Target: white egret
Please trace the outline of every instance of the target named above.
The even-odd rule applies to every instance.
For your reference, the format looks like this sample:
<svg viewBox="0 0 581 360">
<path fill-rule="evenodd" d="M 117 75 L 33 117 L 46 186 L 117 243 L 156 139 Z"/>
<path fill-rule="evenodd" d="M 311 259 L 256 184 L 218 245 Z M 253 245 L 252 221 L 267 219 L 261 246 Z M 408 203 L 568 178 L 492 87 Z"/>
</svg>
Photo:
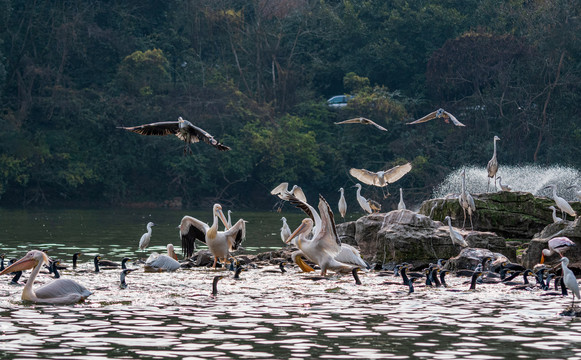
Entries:
<svg viewBox="0 0 581 360">
<path fill-rule="evenodd" d="M 416 124 L 426 122 L 433 119 L 438 119 L 442 118 L 448 124 L 450 119 L 451 120 L 455 126 L 466 126 L 460 122 L 450 113 L 441 108 L 419 119 L 412 122 L 407 123 L 408 125 L 411 124 Z"/>
<path fill-rule="evenodd" d="M 44 264 L 48 264 L 49 260 L 47 255 L 41 251 L 33 250 L 27 253 L 24 257 L 2 271 L 0 275 L 13 272 L 34 268 L 22 292 L 22 300 L 36 303 L 65 305 L 78 303 L 89 297 L 92 293 L 83 286 L 72 280 L 59 278 L 45 285 L 33 290 L 32 286 L 39 272 Z"/>
<path fill-rule="evenodd" d="M 501 176 L 498 176 L 497 179 L 500 187 L 502 191 L 508 191 L 508 192 L 512 191 L 512 189 L 509 185 L 505 184 L 502 183 Z"/>
<path fill-rule="evenodd" d="M 339 122 L 335 122 L 334 124 L 338 124 L 339 125 L 344 124 L 348 124 L 357 123 L 367 125 L 372 125 L 379 129 L 379 130 L 386 131 L 388 130 L 369 119 L 362 117 L 358 117 L 356 118 L 350 119 Z"/>
<path fill-rule="evenodd" d="M 463 228 L 465 227 L 466 213 L 467 211 L 470 218 L 471 227 L 473 231 L 472 214 L 476 209 L 474 201 L 472 196 L 467 192 L 466 187 L 465 174 L 465 170 L 461 171 L 462 182 L 461 193 L 459 197 L 459 202 L 463 210 L 464 215 Z"/>
<path fill-rule="evenodd" d="M 356 197 L 358 202 L 362 209 L 368 213 L 369 214 L 373 213 L 373 211 L 370 206 L 368 200 L 361 195 L 361 184 L 357 183 L 354 187 L 357 187 Z"/>
<path fill-rule="evenodd" d="M 566 237 L 556 237 L 549 240 L 548 243 L 548 249 L 543 249 L 541 258 L 540 262 L 542 265 L 545 261 L 545 257 L 550 256 L 555 253 L 562 257 L 564 252 L 570 248 L 576 245 L 573 241 Z"/>
<path fill-rule="evenodd" d="M 496 191 L 496 174 L 498 170 L 497 151 L 496 145 L 496 141 L 500 140 L 500 138 L 499 137 L 495 135 L 493 139 L 494 148 L 492 157 L 489 161 L 486 168 L 487 170 L 489 180 L 488 178 L 487 192 L 488 192 L 489 186 L 490 178 L 495 178 L 494 183 L 495 189 Z"/>
<path fill-rule="evenodd" d="M 373 172 L 365 169 L 361 169 L 351 168 L 349 172 L 352 176 L 356 178 L 360 181 L 368 185 L 371 185 L 379 187 L 385 187 L 391 183 L 394 183 L 406 174 L 412 169 L 411 163 L 406 163 L 406 164 L 393 167 L 393 168 L 383 171 Z M 387 191 L 387 195 L 384 190 L 384 199 L 389 195 L 389 191 Z"/>
<path fill-rule="evenodd" d="M 338 205 L 338 210 L 344 220 L 346 214 L 347 208 L 347 206 L 344 194 L 344 188 L 342 187 L 339 189 L 340 193 L 340 197 Z"/>
<path fill-rule="evenodd" d="M 280 230 L 281 241 L 282 240 L 285 244 L 286 242 L 286 240 L 290 237 L 291 233 L 292 233 L 288 224 L 287 223 L 287 219 L 284 217 L 281 218 L 283 224 Z"/>
<path fill-rule="evenodd" d="M 451 218 L 448 216 L 446 216 L 445 219 L 448 223 L 449 228 L 450 236 L 452 240 L 453 244 L 458 245 L 462 247 L 467 247 L 468 245 L 463 236 L 453 228 L 451 222 Z"/>
<path fill-rule="evenodd" d="M 554 223 L 556 223 L 562 221 L 563 221 L 563 219 L 557 216 L 556 213 L 556 208 L 553 206 L 548 206 L 550 207 L 548 208 L 552 210 L 552 218 Z"/>
<path fill-rule="evenodd" d="M 562 257 L 560 260 L 562 267 L 563 284 L 572 292 L 572 307 L 574 304 L 575 296 L 581 300 L 580 290 L 579 289 L 579 285 L 575 276 L 573 272 L 568 268 L 569 260 L 567 257 Z"/>
<path fill-rule="evenodd" d="M 177 256 L 175 253 L 174 248 L 172 244 L 167 244 L 167 255 L 163 254 L 159 254 L 156 252 L 152 253 L 146 261 L 143 269 L 147 272 L 155 272 L 174 271 L 180 268 L 180 264 L 177 260 Z"/>
<path fill-rule="evenodd" d="M 225 225 L 226 229 L 226 230 L 232 227 L 231 217 L 232 211 L 230 210 L 228 210 L 227 215 L 228 215 L 227 220 L 227 224 Z"/>
<path fill-rule="evenodd" d="M 400 200 L 398 204 L 398 210 L 406 209 L 406 206 L 403 199 L 403 191 L 401 187 L 400 190 Z"/>
<path fill-rule="evenodd" d="M 555 184 L 551 184 L 547 186 L 543 189 L 552 188 L 553 195 L 552 196 L 558 208 L 561 210 L 563 219 L 566 220 L 566 216 L 565 213 L 566 213 L 572 216 L 576 219 L 577 215 L 576 213 L 568 202 L 563 198 L 558 196 L 556 191 L 556 187 L 557 188 Z"/>
<path fill-rule="evenodd" d="M 225 151 L 230 150 L 230 147 L 224 145 L 215 140 L 214 137 L 204 130 L 194 125 L 188 121 L 179 116 L 178 121 L 173 121 L 159 122 L 131 127 L 117 127 L 119 128 L 134 132 L 143 135 L 152 135 L 163 136 L 173 134 L 186 143 L 184 150 L 184 154 L 188 152 L 192 153 L 190 146 L 191 143 L 196 143 L 202 141 L 216 148 L 221 151 Z"/>
<path fill-rule="evenodd" d="M 307 202 L 306 197 L 301 187 L 295 184 L 289 192 L 288 187 L 288 182 L 283 182 L 273 189 L 271 192 L 272 195 L 277 195 L 281 199 L 287 201 L 289 200 L 289 195 L 294 196 L 302 201 Z"/>
<path fill-rule="evenodd" d="M 152 234 L 152 227 L 157 225 L 150 221 L 147 225 L 147 232 L 143 234 L 139 242 L 139 248 L 140 250 L 144 250 L 149 246 Z"/>
</svg>

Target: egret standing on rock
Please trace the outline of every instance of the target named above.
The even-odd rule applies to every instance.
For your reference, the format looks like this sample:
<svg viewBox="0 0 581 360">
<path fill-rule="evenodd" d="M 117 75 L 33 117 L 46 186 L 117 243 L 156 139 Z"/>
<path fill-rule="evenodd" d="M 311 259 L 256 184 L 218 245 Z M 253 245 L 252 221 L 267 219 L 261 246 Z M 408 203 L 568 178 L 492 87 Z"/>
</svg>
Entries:
<svg viewBox="0 0 581 360">
<path fill-rule="evenodd" d="M 406 163 L 406 164 L 393 167 L 393 168 L 383 171 L 373 172 L 365 169 L 361 169 L 351 168 L 349 172 L 352 176 L 356 178 L 360 181 L 368 185 L 378 186 L 382 188 L 385 187 L 391 183 L 394 183 L 406 174 L 412 169 L 412 165 L 410 163 Z M 387 195 L 384 190 L 384 199 L 389 195 L 389 191 L 387 191 Z"/>
<path fill-rule="evenodd" d="M 488 175 L 488 179 L 487 192 L 489 191 L 489 186 L 490 178 L 495 178 L 494 183 L 495 189 L 496 191 L 496 174 L 498 170 L 497 151 L 496 145 L 496 141 L 500 140 L 500 138 L 499 137 L 495 135 L 493 139 L 494 148 L 493 153 L 493 155 L 491 159 L 488 163 L 486 168 L 487 170 Z"/>
<path fill-rule="evenodd" d="M 400 190 L 400 200 L 398 204 L 398 210 L 406 209 L 406 206 L 403 199 L 403 191 L 401 187 Z"/>
<path fill-rule="evenodd" d="M 343 219 L 344 219 L 346 214 L 347 208 L 347 206 L 344 194 L 344 189 L 342 186 L 339 190 L 341 194 L 340 195 L 338 206 L 339 213 L 340 213 Z"/>
<path fill-rule="evenodd" d="M 449 228 L 450 236 L 452 240 L 453 244 L 458 245 L 462 247 L 467 247 L 468 245 L 462 235 L 453 228 L 451 222 L 451 218 L 448 216 L 446 216 L 445 219 L 448 223 Z"/>
<path fill-rule="evenodd" d="M 573 297 L 572 308 L 574 305 L 575 296 L 581 300 L 579 285 L 575 276 L 573 272 L 568 268 L 569 260 L 567 257 L 562 257 L 560 260 L 562 266 L 563 280 L 565 286 L 572 292 Z"/>
<path fill-rule="evenodd" d="M 547 186 L 543 189 L 552 188 L 553 193 L 552 195 L 555 202 L 558 208 L 561 210 L 563 219 L 566 220 L 566 216 L 565 213 L 566 213 L 572 216 L 576 219 L 577 215 L 576 213 L 568 202 L 563 198 L 558 196 L 556 191 L 556 187 L 557 188 L 555 184 L 551 184 Z"/>
<path fill-rule="evenodd" d="M 363 210 L 369 214 L 373 213 L 373 211 L 370 206 L 368 200 L 361 195 L 361 184 L 357 183 L 354 187 L 357 187 L 356 197 L 359 204 Z"/>
<path fill-rule="evenodd" d="M 552 218 L 554 223 L 556 223 L 564 220 L 562 219 L 556 215 L 556 208 L 553 206 L 551 206 L 548 208 L 552 210 Z"/>
<path fill-rule="evenodd" d="M 147 225 L 147 232 L 143 234 L 139 242 L 139 249 L 141 250 L 145 250 L 149 245 L 151 239 L 152 231 L 152 227 L 157 225 L 150 221 Z"/>
<path fill-rule="evenodd" d="M 500 187 L 502 191 L 506 191 L 508 192 L 512 191 L 512 189 L 509 185 L 505 184 L 502 183 L 502 181 L 501 176 L 498 176 L 497 179 Z"/>
<path fill-rule="evenodd" d="M 466 212 L 468 212 L 470 219 L 472 231 L 473 229 L 472 214 L 476 209 L 474 201 L 472 196 L 467 192 L 466 187 L 465 174 L 465 170 L 462 170 L 461 174 L 462 180 L 462 184 L 461 193 L 459 197 L 459 202 L 463 210 L 464 215 L 463 228 L 465 227 Z"/>
<path fill-rule="evenodd" d="M 412 122 L 407 123 L 408 125 L 412 124 L 416 124 L 426 122 L 433 119 L 438 119 L 442 118 L 448 124 L 450 119 L 451 120 L 455 126 L 466 126 L 460 122 L 450 113 L 441 108 L 419 119 Z"/>
</svg>

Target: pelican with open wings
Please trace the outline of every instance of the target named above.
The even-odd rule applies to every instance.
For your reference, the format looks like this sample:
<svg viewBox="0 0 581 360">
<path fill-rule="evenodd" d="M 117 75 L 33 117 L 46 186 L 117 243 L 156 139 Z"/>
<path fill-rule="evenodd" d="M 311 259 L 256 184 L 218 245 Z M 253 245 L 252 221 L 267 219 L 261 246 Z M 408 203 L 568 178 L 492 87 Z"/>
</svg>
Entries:
<svg viewBox="0 0 581 360">
<path fill-rule="evenodd" d="M 416 124 L 426 122 L 435 119 L 443 119 L 447 124 L 451 120 L 454 125 L 457 126 L 465 126 L 464 124 L 459 121 L 450 113 L 441 108 L 419 119 L 412 122 L 407 123 L 408 125 L 412 124 Z"/>
<path fill-rule="evenodd" d="M 229 258 L 229 253 L 237 249 L 245 237 L 245 221 L 242 219 L 238 220 L 233 226 L 224 231 L 218 231 L 218 217 L 226 227 L 227 221 L 222 211 L 222 206 L 216 203 L 213 207 L 213 222 L 211 227 L 210 225 L 190 216 L 184 216 L 180 224 L 180 233 L 182 240 L 182 249 L 186 257 L 191 257 L 195 248 L 195 239 L 207 244 L 211 252 L 214 256 L 214 262 L 213 266 L 215 270 L 218 259 L 224 262 Z"/>
<path fill-rule="evenodd" d="M 386 187 L 388 184 L 396 182 L 398 180 L 410 171 L 412 167 L 411 163 L 406 163 L 406 164 L 393 167 L 393 168 L 383 171 L 373 172 L 365 169 L 361 169 L 351 168 L 349 172 L 352 176 L 356 178 L 360 181 L 366 184 L 381 187 Z M 388 197 L 386 196 L 389 195 L 389 190 L 386 195 L 384 191 L 384 197 Z"/>
<path fill-rule="evenodd" d="M 189 144 L 202 141 L 216 148 L 221 151 L 225 151 L 230 150 L 230 147 L 224 145 L 214 139 L 214 137 L 204 130 L 194 125 L 189 121 L 179 117 L 177 121 L 173 121 L 159 122 L 131 127 L 119 127 L 119 128 L 134 132 L 143 135 L 152 135 L 163 136 L 173 134 L 186 143 L 184 150 L 184 154 L 188 152 L 192 152 Z"/>
<path fill-rule="evenodd" d="M 369 119 L 362 117 L 358 117 L 356 118 L 350 119 L 339 122 L 335 122 L 334 124 L 340 125 L 344 124 L 348 124 L 357 123 L 367 125 L 372 125 L 376 127 L 378 129 L 383 131 L 387 131 L 387 129 L 379 125 L 373 121 Z"/>
<path fill-rule="evenodd" d="M 291 196 L 290 202 L 303 210 L 310 217 L 303 220 L 300 226 L 291 235 L 287 241 L 287 243 L 291 242 L 294 237 L 298 237 L 295 243 L 301 252 L 306 258 L 320 266 L 321 270 L 321 275 L 325 277 L 327 269 L 338 272 L 350 272 L 355 266 L 338 260 L 337 257 L 342 251 L 341 242 L 337 234 L 332 210 L 326 200 L 319 194 L 319 213 L 309 204 Z M 307 236 L 312 233 L 312 238 Z"/>
</svg>

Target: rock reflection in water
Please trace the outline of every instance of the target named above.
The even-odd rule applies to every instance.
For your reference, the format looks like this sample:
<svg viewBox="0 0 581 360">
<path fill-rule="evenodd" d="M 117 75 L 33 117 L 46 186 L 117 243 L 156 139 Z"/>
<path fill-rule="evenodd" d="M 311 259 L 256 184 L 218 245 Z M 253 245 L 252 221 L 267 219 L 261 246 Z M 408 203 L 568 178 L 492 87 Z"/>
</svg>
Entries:
<svg viewBox="0 0 581 360">
<path fill-rule="evenodd" d="M 356 286 L 350 276 L 318 281 L 307 280 L 305 275 L 292 270 L 285 274 L 267 273 L 256 270 L 244 271 L 242 280 L 233 280 L 231 272 L 217 271 L 229 275 L 220 282 L 218 297 L 211 296 L 211 284 L 215 271 L 195 269 L 168 273 L 145 273 L 141 270 L 132 273 L 130 285 L 126 290 L 118 287 L 119 271 L 104 271 L 98 274 L 63 271 L 63 276 L 75 279 L 96 292 L 86 303 L 73 306 L 46 306 L 22 304 L 19 299 L 22 288 L 8 285 L 7 280 L 0 283 L 0 292 L 9 295 L 0 299 L 0 330 L 3 354 L 7 357 L 73 358 L 297 358 L 486 358 L 581 358 L 581 322 L 557 315 L 569 303 L 568 299 L 540 297 L 540 291 L 511 291 L 502 285 L 486 284 L 478 286 L 476 291 L 456 292 L 419 286 L 410 297 L 403 286 L 383 285 L 384 278 L 371 273 L 361 273 L 363 286 Z M 467 289 L 464 278 L 450 277 L 449 282 L 455 288 Z M 39 281 L 49 281 L 48 275 L 41 275 Z"/>
</svg>

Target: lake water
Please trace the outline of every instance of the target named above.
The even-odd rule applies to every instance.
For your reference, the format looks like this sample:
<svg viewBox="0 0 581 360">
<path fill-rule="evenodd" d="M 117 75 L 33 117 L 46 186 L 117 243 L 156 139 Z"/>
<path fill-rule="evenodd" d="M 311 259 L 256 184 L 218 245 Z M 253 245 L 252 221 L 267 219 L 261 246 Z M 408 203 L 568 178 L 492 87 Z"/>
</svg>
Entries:
<svg viewBox="0 0 581 360">
<path fill-rule="evenodd" d="M 20 297 L 22 286 L 9 285 L 10 275 L 0 277 L 0 358 L 85 359 L 113 358 L 122 359 L 163 359 L 168 358 L 201 359 L 298 359 L 321 358 L 342 359 L 408 358 L 441 359 L 581 359 L 581 320 L 558 315 L 572 300 L 553 296 L 542 296 L 542 290 L 515 291 L 504 285 L 486 284 L 477 287 L 476 291 L 467 291 L 466 278 L 449 277 L 450 289 L 435 289 L 418 286 L 413 294 L 408 295 L 407 287 L 383 283 L 400 278 L 378 276 L 375 272 L 360 274 L 363 285 L 355 285 L 351 276 L 331 276 L 326 280 L 313 281 L 310 274 L 300 274 L 295 266 L 289 264 L 287 273 L 279 273 L 276 266 L 268 266 L 243 272 L 240 280 L 234 280 L 228 271 L 196 268 L 169 273 L 146 273 L 141 269 L 127 276 L 128 289 L 119 289 L 119 270 L 106 270 L 96 274 L 92 272 L 92 257 L 99 252 L 104 258 L 118 261 L 122 256 L 145 257 L 152 251 L 164 252 L 166 243 L 180 244 L 176 227 L 183 215 L 188 214 L 209 222 L 209 214 L 169 210 L 112 210 L 0 211 L 0 251 L 9 257 L 20 257 L 33 248 L 48 248 L 50 255 L 67 263 L 73 252 L 83 251 L 78 270 L 63 270 L 63 277 L 74 279 L 95 293 L 84 303 L 72 306 L 31 305 L 22 303 Z M 282 244 L 279 237 L 280 217 L 285 215 L 294 228 L 302 218 L 300 213 L 233 213 L 248 220 L 248 237 L 244 245 L 249 253 L 280 248 Z M 144 252 L 137 251 L 137 244 L 148 220 L 158 223 L 153 229 L 152 246 Z M 211 282 L 216 274 L 228 275 L 218 283 L 218 296 L 211 296 Z M 50 276 L 41 272 L 37 279 L 38 284 L 50 282 Z"/>
</svg>

